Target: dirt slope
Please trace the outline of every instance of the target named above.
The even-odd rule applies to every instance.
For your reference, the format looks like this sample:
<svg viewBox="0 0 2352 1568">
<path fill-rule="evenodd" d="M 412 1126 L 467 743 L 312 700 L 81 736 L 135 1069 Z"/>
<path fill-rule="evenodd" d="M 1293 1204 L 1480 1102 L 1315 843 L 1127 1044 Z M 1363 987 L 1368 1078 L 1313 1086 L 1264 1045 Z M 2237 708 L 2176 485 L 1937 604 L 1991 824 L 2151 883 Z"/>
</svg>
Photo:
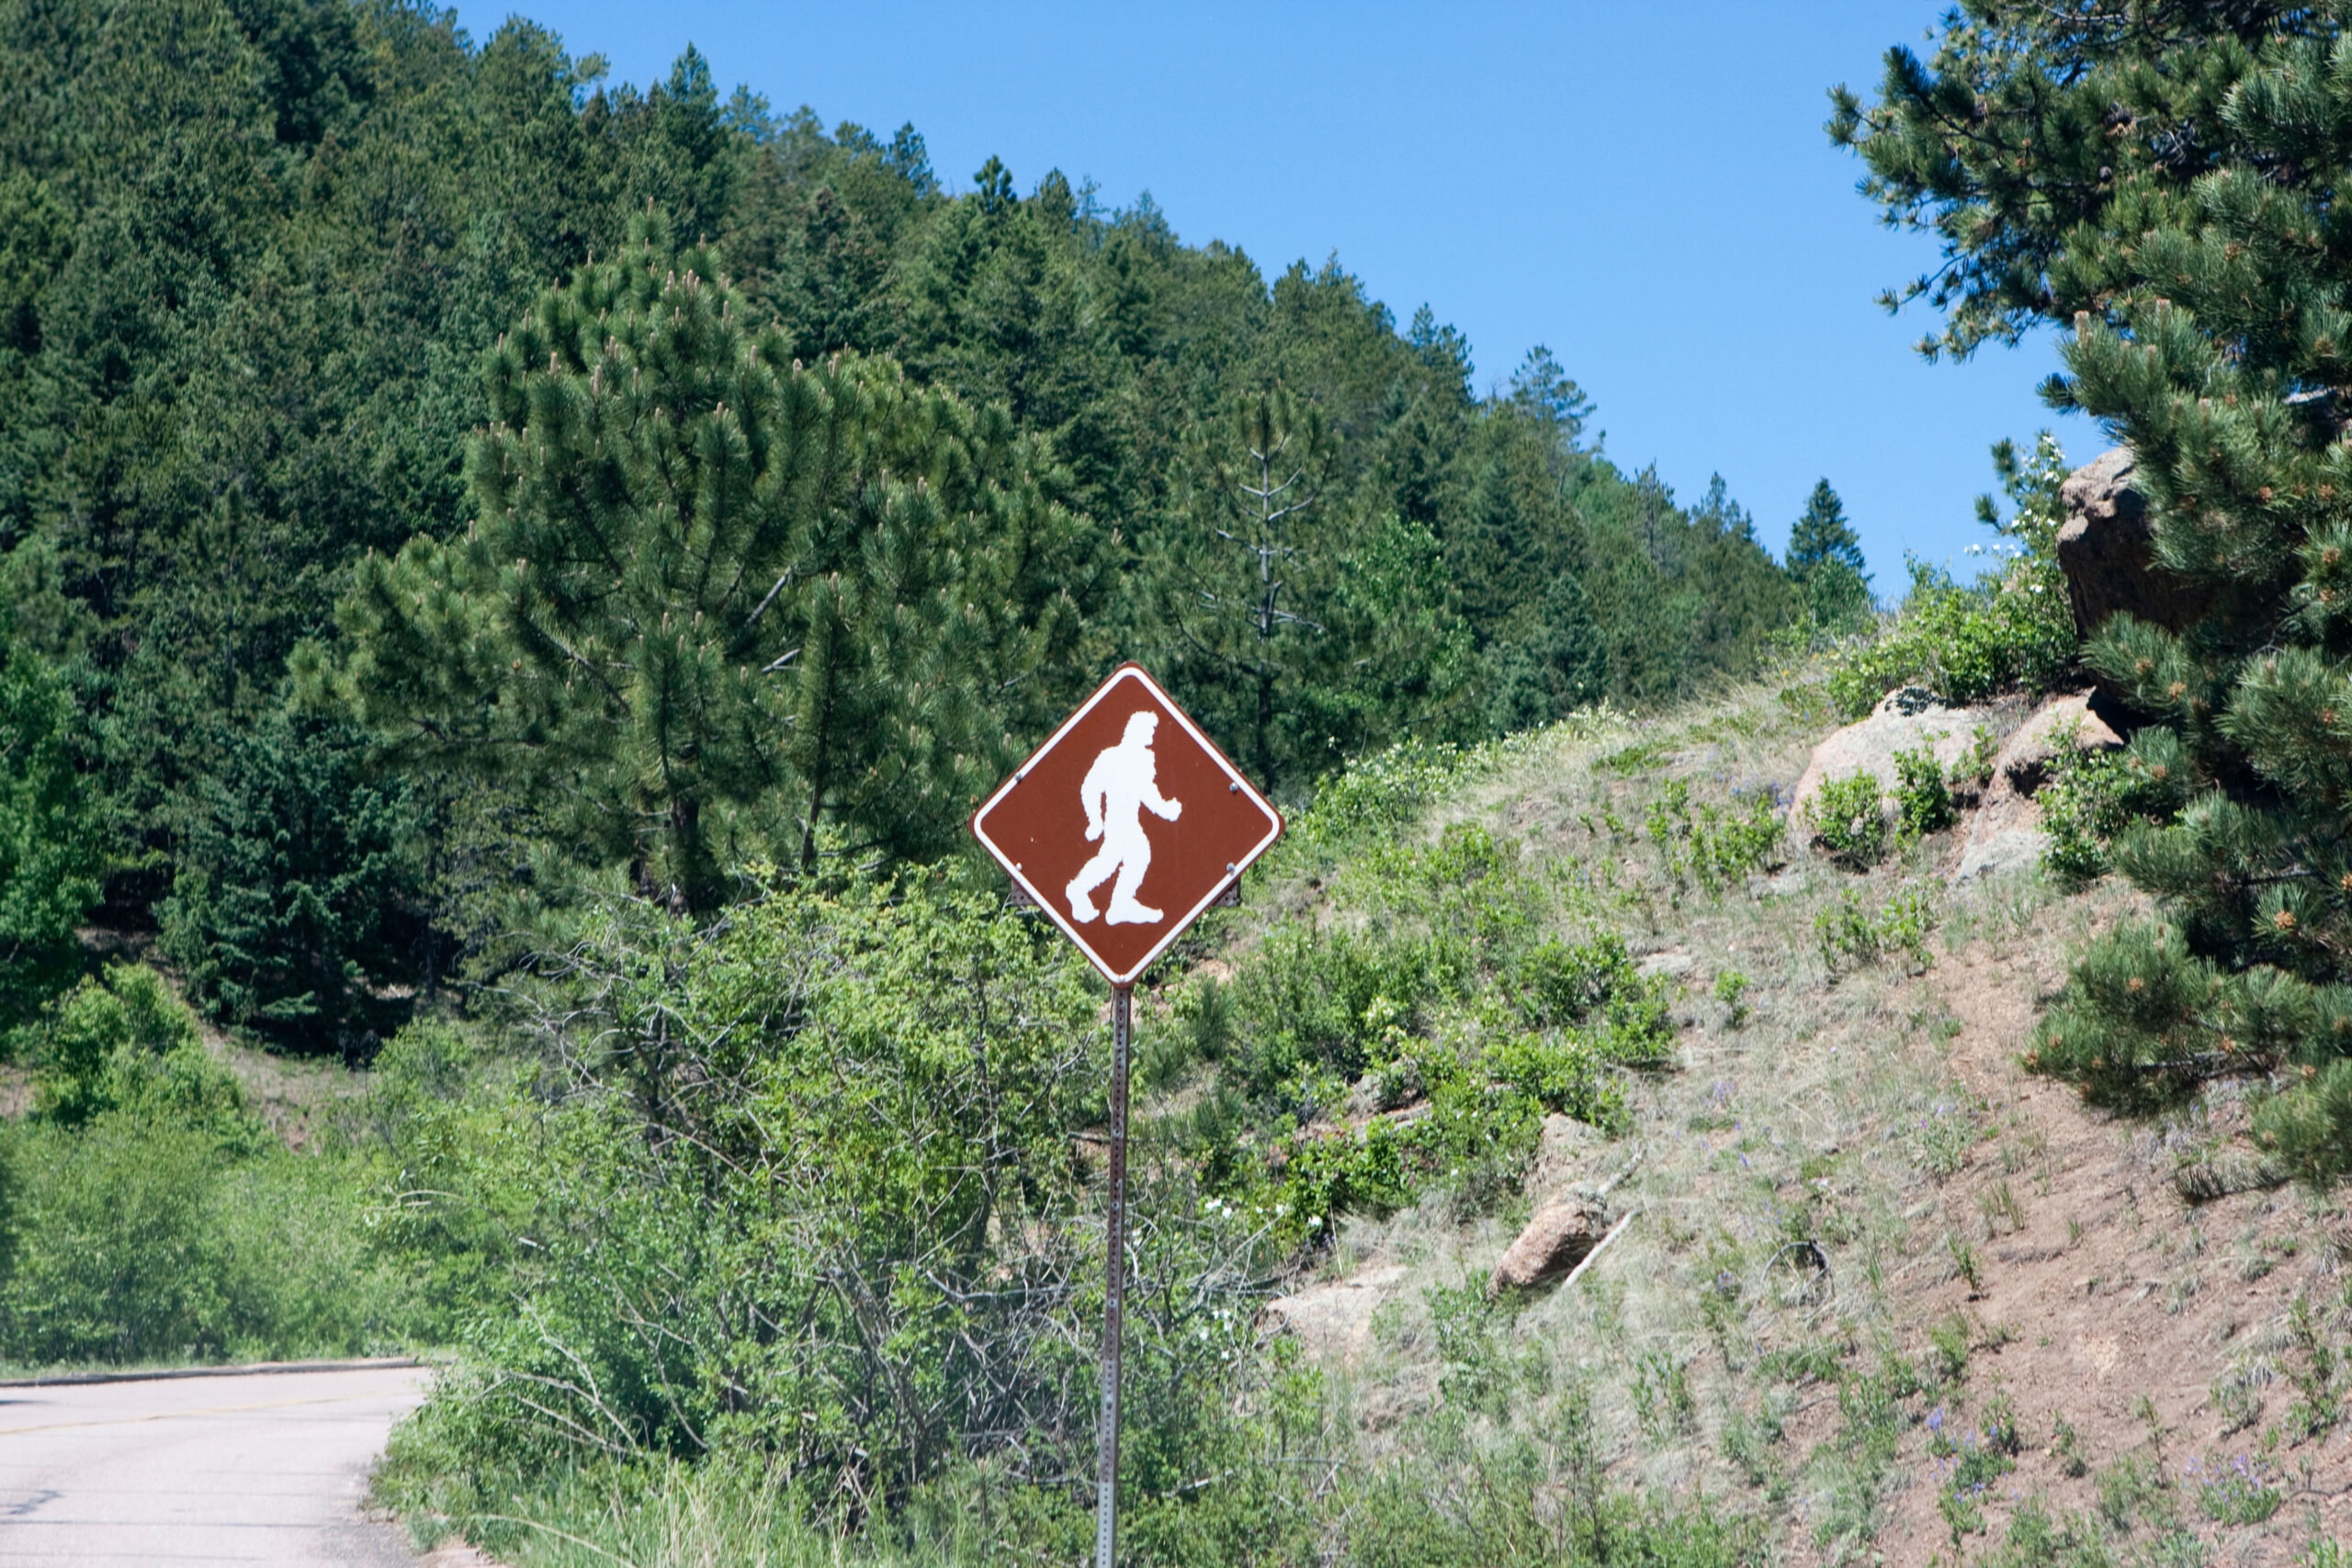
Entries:
<svg viewBox="0 0 2352 1568">
<path fill-rule="evenodd" d="M 1575 886 L 1679 987 L 1679 1069 L 1638 1081 L 1636 1127 L 1617 1141 L 1582 1140 L 1539 1162 L 1521 1205 L 1464 1221 L 1431 1207 L 1356 1221 L 1271 1315 L 1329 1371 L 1337 1402 L 1381 1440 L 1412 1442 L 1416 1414 L 1442 1398 L 1441 1349 L 1460 1340 L 1463 1306 L 1532 1209 L 1564 1186 L 1641 1162 L 1619 1197 L 1641 1217 L 1579 1285 L 1504 1303 L 1525 1380 L 1496 1426 L 1531 1427 L 1562 1380 L 1590 1386 L 1617 1483 L 1758 1517 L 1788 1564 L 2290 1563 L 2352 1531 L 2352 1394 L 2337 1200 L 2262 1181 L 2242 1137 L 2241 1089 L 2163 1121 L 2116 1119 L 2018 1066 L 2028 1032 L 2086 935 L 2135 908 L 2126 888 L 2063 889 L 2033 868 L 1952 888 L 1945 876 L 1969 830 L 1966 820 L 1859 875 L 1792 841 L 1776 869 L 1716 896 L 1677 884 L 1643 838 L 1644 811 L 1671 787 L 1701 805 L 1789 787 L 1826 727 L 1802 704 L 1751 691 L 1663 722 L 1537 753 L 1437 816 L 1484 821 Z M 1908 899 L 1925 915 L 1919 952 L 1841 950 L 1820 932 L 1846 908 L 1880 919 Z M 1717 999 L 1716 981 L 1736 971 L 1747 987 L 1736 1009 Z"/>
</svg>

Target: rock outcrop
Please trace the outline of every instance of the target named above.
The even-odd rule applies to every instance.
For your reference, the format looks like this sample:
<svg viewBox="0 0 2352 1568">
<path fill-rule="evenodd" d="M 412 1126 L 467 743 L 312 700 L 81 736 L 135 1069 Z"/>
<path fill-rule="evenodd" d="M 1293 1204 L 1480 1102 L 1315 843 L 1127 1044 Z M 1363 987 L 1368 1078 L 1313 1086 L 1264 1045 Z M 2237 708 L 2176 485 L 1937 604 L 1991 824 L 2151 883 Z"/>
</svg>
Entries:
<svg viewBox="0 0 2352 1568">
<path fill-rule="evenodd" d="M 2154 564 L 2145 499 L 2133 483 L 2135 460 L 2128 448 L 2115 448 L 2074 472 L 2064 483 L 2060 496 L 2068 517 L 2058 536 L 2055 551 L 2065 577 L 2077 633 L 2087 636 L 2113 614 L 2123 613 L 2177 631 L 2198 618 L 2206 608 L 2205 595 L 2189 583 Z"/>
<path fill-rule="evenodd" d="M 1967 840 L 1951 875 L 1955 883 L 2026 866 L 2038 861 L 2047 844 L 2040 806 L 2034 797 L 2052 776 L 2056 760 L 2064 750 L 2109 750 L 2122 746 L 2122 737 L 2098 710 L 2102 705 L 2091 694 L 2056 697 L 2037 711 L 2011 736 L 1997 756 L 1981 807 L 1971 818 Z"/>
<path fill-rule="evenodd" d="M 1373 1314 L 1407 1280 L 1408 1271 L 1403 1264 L 1375 1260 L 1349 1278 L 1325 1281 L 1266 1303 L 1259 1322 L 1266 1328 L 1287 1330 L 1316 1359 L 1353 1363 L 1370 1343 Z"/>
<path fill-rule="evenodd" d="M 2007 740 L 1996 760 L 1987 800 L 2004 791 L 2024 796 L 2035 795 L 2050 776 L 2059 756 L 2070 751 L 2115 750 L 2123 744 L 2123 737 L 2102 711 L 2104 705 L 2088 694 L 2055 696 L 2035 712 Z"/>
<path fill-rule="evenodd" d="M 1816 746 L 1792 796 L 1790 822 L 1800 831 L 1810 830 L 1804 809 L 1825 782 L 1867 770 L 1890 792 L 1897 781 L 1895 753 L 1928 750 L 1946 771 L 1965 757 L 1975 743 L 1975 730 L 1982 725 L 1998 733 L 2003 715 L 1996 709 L 1950 707 L 1922 687 L 1905 687 L 1889 693 L 1866 718 L 1834 732 Z"/>
</svg>

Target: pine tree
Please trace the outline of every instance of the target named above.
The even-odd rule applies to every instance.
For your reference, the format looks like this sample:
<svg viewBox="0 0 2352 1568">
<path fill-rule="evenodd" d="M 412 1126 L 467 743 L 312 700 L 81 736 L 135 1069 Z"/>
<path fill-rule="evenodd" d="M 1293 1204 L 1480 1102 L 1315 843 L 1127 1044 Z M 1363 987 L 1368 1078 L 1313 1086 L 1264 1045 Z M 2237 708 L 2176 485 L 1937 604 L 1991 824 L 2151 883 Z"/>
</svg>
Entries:
<svg viewBox="0 0 2352 1568">
<path fill-rule="evenodd" d="M 1511 377 L 1507 400 L 1515 408 L 1551 427 L 1563 446 L 1573 446 L 1594 411 L 1591 400 L 1566 372 L 1549 348 L 1540 344 L 1532 347 Z"/>
<path fill-rule="evenodd" d="M 1693 630 L 1694 653 L 1701 666 L 1745 676 L 1761 659 L 1768 635 L 1801 612 L 1798 594 L 1755 536 L 1754 522 L 1744 507 L 1732 500 L 1719 473 L 1689 515 L 1692 538 L 1686 558 L 1685 577 L 1695 590 L 1700 610 Z M 1851 579 L 1851 568 L 1826 564 L 1814 571 L 1813 586 L 1818 589 L 1827 578 Z"/>
<path fill-rule="evenodd" d="M 1784 563 L 1789 573 L 1802 583 L 1820 568 L 1833 563 L 1846 566 L 1859 575 L 1866 565 L 1859 539 L 1848 521 L 1839 497 L 1825 477 L 1817 481 L 1800 517 L 1792 526 Z"/>
<path fill-rule="evenodd" d="M 1817 624 L 1833 627 L 1853 623 L 1868 612 L 1871 598 L 1865 560 L 1858 536 L 1847 520 L 1841 502 L 1826 477 L 1817 481 L 1800 517 L 1792 526 L 1784 566 Z"/>
<path fill-rule="evenodd" d="M 2154 0 L 2128 6 L 2049 6 L 2038 0 L 1968 0 L 1946 13 L 1929 61 L 1899 45 L 1888 50 L 1877 102 L 1838 86 L 1827 129 L 1833 141 L 1858 152 L 1868 170 L 1860 187 L 1891 225 L 1936 234 L 1942 251 L 1938 266 L 1880 297 L 1886 308 L 1923 299 L 1944 318 L 1917 345 L 1926 355 L 1964 357 L 1984 342 L 2016 343 L 2038 322 L 2068 322 L 2078 310 L 2102 316 L 2127 302 L 2136 283 L 2161 276 L 2138 255 L 2137 237 L 2161 226 L 2196 225 L 2198 183 L 2248 150 L 2233 120 L 2234 96 L 2273 42 L 2312 38 L 2325 51 L 2339 29 L 2336 7 L 2258 0 L 2216 6 L 2204 0 Z"/>
<path fill-rule="evenodd" d="M 221 773 L 200 782 L 181 811 L 182 841 L 171 894 L 157 906 L 161 948 L 177 965 L 189 995 L 226 1022 L 257 1031 L 282 1046 L 340 1051 L 349 1059 L 368 1054 L 370 1037 L 389 1037 L 408 1010 L 404 1002 L 381 998 L 376 987 L 426 977 L 426 933 L 418 882 L 419 814 L 410 781 L 364 776 L 365 737 L 281 707 L 264 714 L 227 743 Z"/>
<path fill-rule="evenodd" d="M 1158 539 L 1151 573 L 1158 586 L 1159 637 L 1173 660 L 1173 678 L 1204 707 L 1204 723 L 1238 745 L 1261 787 L 1272 790 L 1295 784 L 1335 763 L 1343 719 L 1325 676 L 1340 639 L 1331 636 L 1329 599 L 1342 554 L 1341 519 L 1324 493 L 1335 449 L 1319 411 L 1279 387 L 1236 399 L 1224 420 L 1194 435 L 1182 479 L 1177 523 Z"/>
<path fill-rule="evenodd" d="M 1343 558 L 1332 602 L 1333 628 L 1342 649 L 1332 709 L 1345 714 L 1347 728 L 1339 737 L 1352 756 L 1411 735 L 1446 736 L 1476 726 L 1467 701 L 1475 667 L 1474 640 L 1434 535 L 1392 513 L 1361 534 Z"/>
<path fill-rule="evenodd" d="M 1564 573 L 1553 579 L 1544 591 L 1535 631 L 1523 642 L 1500 649 L 1489 683 L 1484 717 L 1489 734 L 1503 735 L 1547 724 L 1604 697 L 1610 684 L 1608 649 L 1584 589 L 1575 577 Z"/>
<path fill-rule="evenodd" d="M 0 625 L 0 1026 L 17 1021 L 73 973 L 74 926 L 97 899 L 102 860 L 98 820 L 84 779 L 77 775 L 71 742 L 76 726 L 73 700 L 61 673 L 19 643 Z"/>
<path fill-rule="evenodd" d="M 2158 563 L 2187 582 L 2174 626 L 2115 616 L 2095 631 L 2085 657 L 2145 720 L 2123 761 L 2115 804 L 2139 819 L 2115 838 L 2113 862 L 2159 908 L 2093 943 L 2028 1061 L 2114 1103 L 2149 1103 L 2215 1077 L 2249 1077 L 2278 1088 L 2256 1111 L 2256 1132 L 2290 1167 L 2313 1177 L 2352 1169 L 2352 452 L 2342 441 L 2351 276 L 2335 174 L 2352 161 L 2352 41 L 2335 39 L 2325 9 L 2132 7 L 2103 19 L 1987 5 L 1951 20 L 1936 72 L 1891 68 L 1887 103 L 1844 116 L 1890 208 L 1934 219 L 1962 280 L 1951 302 L 1957 346 L 2031 316 L 2073 311 L 2074 333 L 2048 395 L 2104 422 L 2133 450 Z M 2165 106 L 2163 137 L 2109 136 L 2106 126 Z M 2075 192 L 2057 208 L 1986 199 L 2010 186 Z M 1937 127 L 1932 110 L 1966 94 L 1984 129 Z M 1981 48 L 1993 21 L 2009 28 L 2006 52 Z M 1976 144 L 1932 164 L 1937 137 Z"/>
<path fill-rule="evenodd" d="M 762 853 L 813 869 L 822 834 L 839 832 L 850 851 L 934 855 L 947 849 L 977 794 L 1064 696 L 1091 564 L 1076 523 L 1048 497 L 1040 457 L 1003 413 L 912 388 L 888 361 L 794 362 L 775 326 L 755 323 L 707 251 L 673 249 L 659 219 L 643 219 L 625 249 L 548 291 L 489 356 L 492 425 L 474 442 L 468 471 L 479 518 L 462 540 L 414 539 L 394 559 L 367 558 L 338 615 L 348 647 L 334 670 L 314 650 L 305 663 L 313 690 L 332 686 L 407 764 L 516 781 L 570 806 L 560 821 L 606 863 L 626 863 L 641 886 L 691 910 L 720 902 L 729 864 Z"/>
</svg>

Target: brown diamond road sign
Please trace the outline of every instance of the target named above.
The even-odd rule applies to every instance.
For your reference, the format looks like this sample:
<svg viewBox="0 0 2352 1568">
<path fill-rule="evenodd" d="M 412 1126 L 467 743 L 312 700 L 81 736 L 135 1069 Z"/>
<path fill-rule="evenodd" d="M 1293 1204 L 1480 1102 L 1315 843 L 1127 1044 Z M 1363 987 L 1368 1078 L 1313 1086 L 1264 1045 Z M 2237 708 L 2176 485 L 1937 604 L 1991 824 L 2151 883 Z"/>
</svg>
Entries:
<svg viewBox="0 0 2352 1568">
<path fill-rule="evenodd" d="M 1140 666 L 1129 662 L 1114 672 L 975 813 L 970 826 L 980 842 L 1115 987 L 1127 987 L 1281 835 L 1283 818 Z"/>
</svg>

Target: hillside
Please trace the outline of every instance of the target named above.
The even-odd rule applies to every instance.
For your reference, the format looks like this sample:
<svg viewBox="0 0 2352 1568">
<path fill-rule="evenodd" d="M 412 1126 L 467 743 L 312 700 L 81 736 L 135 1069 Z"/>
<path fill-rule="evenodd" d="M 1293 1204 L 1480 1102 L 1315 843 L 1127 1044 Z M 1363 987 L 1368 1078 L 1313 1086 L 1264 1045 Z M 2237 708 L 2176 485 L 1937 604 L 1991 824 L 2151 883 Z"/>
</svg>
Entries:
<svg viewBox="0 0 2352 1568">
<path fill-rule="evenodd" d="M 1594 698 L 1657 703 L 1751 667 L 1765 639 L 1818 608 L 1841 625 L 1868 617 L 1858 547 L 1824 484 L 1833 570 L 1783 570 L 1721 481 L 1689 498 L 1602 452 L 1592 400 L 1541 345 L 1472 345 L 1430 307 L 1391 309 L 1351 271 L 1185 238 L 1147 196 L 1118 209 L 1056 168 L 934 170 L 912 124 L 889 136 L 734 91 L 689 47 L 661 80 L 634 87 L 521 15 L 472 37 L 446 6 L 281 0 L 0 4 L 0 750 L 9 755 L 1 882 L 43 892 L 0 907 L 0 1028 L 17 1025 L 75 977 L 77 924 L 148 933 L 209 1019 L 283 1051 L 364 1059 L 445 986 L 492 983 L 591 885 L 616 874 L 713 909 L 732 863 L 812 862 L 826 837 L 925 863 L 953 852 L 976 794 L 1120 657 L 1142 657 L 1271 790 L 1296 802 L 1347 760 L 1410 734 L 1472 739 L 1547 722 Z M 528 559 L 564 655 L 527 636 L 503 654 L 499 570 Z M 1254 511 L 1243 487 L 1251 420 L 1284 433 L 1283 505 Z M 670 617 L 705 631 L 658 679 L 632 630 Z M 1251 631 L 1263 548 L 1279 552 L 1278 637 Z M 639 566 L 607 618 L 613 575 L 592 537 Z M 593 418 L 549 446 L 551 394 Z M 687 321 L 651 309 L 674 285 L 704 307 Z"/>
<path fill-rule="evenodd" d="M 1636 723 L 1606 712 L 1469 752 L 1393 752 L 1353 773 L 1311 811 L 1250 891 L 1140 998 L 1135 1308 L 1129 1340 L 1128 1535 L 1145 1560 L 2075 1564 L 2335 1562 L 2352 1465 L 2344 1448 L 2342 1213 L 2332 1193 L 2283 1183 L 2243 1135 L 2249 1089 L 2216 1088 L 2158 1117 L 2094 1108 L 2021 1064 L 2071 954 L 2142 902 L 2115 880 L 2064 883 L 2033 863 L 1954 884 L 1974 822 L 1968 809 L 1864 872 L 1808 844 L 1776 814 L 1834 720 L 1816 676 L 1744 689 Z M 650 1562 L 837 1551 L 727 1463 L 611 1473 L 593 1462 L 502 1525 L 465 1456 L 513 1454 L 498 1384 L 541 1381 L 530 1335 L 474 1331 L 464 1381 L 397 1444 L 384 1495 L 413 1517 L 451 1522 L 517 1563 Z M 1086 1520 L 1082 1488 L 1052 1477 L 1052 1448 L 997 1451 L 859 1540 L 862 1562 L 965 1562 L 1017 1550 L 1076 1549 Z M 965 1329 L 1075 1370 L 1089 1357 L 1086 1216 L 1100 1210 L 1099 1122 L 1064 1145 L 1076 1155 L 1077 1201 L 994 1221 L 1002 1263 L 1035 1297 L 1001 1324 L 969 1303 Z M 1530 1219 L 1560 1201 L 1623 1224 L 1573 1282 L 1497 1289 L 1490 1278 Z M 644 1222 L 594 1227 L 554 1270 L 584 1269 L 603 1284 L 517 1275 L 544 1344 L 594 1332 L 594 1301 L 637 1268 L 609 1253 Z M 1085 1385 L 1030 1404 L 1031 1442 L 1058 1445 L 1081 1476 Z M 1935 710 L 1980 736 L 1978 766 L 2030 705 Z M 1101 1004 L 1072 997 L 1069 1050 L 1092 1055 Z M 919 1348 L 938 1307 L 876 1299 Z M 1584 1010 L 1546 1012 L 1527 1001 L 1565 972 Z M 675 1336 L 725 1364 L 714 1325 L 679 1321 Z M 910 1372 L 1010 1379 L 910 1351 Z"/>
<path fill-rule="evenodd" d="M 448 1368 L 378 1473 L 382 1506 L 519 1564 L 1075 1562 L 1093 1538 L 1097 1329 L 1110 1267 L 1129 1274 L 1122 1540 L 1154 1566 L 2345 1565 L 2352 1116 L 2352 44 L 2335 4 L 2075 7 L 1970 0 L 1830 118 L 1880 216 L 1939 254 L 1885 302 L 1921 308 L 1929 357 L 2052 333 L 2048 406 L 2093 420 L 2113 447 L 2074 470 L 2052 436 L 1994 447 L 1992 570 L 1970 583 L 1914 558 L 1895 604 L 1825 478 L 1776 560 L 1721 478 L 1684 502 L 1606 451 L 1589 395 L 1541 345 L 1488 363 L 1429 305 L 1404 321 L 1338 262 L 1272 264 L 993 157 L 952 187 L 910 125 L 888 138 L 721 89 L 695 51 L 640 90 L 520 17 L 477 40 L 443 7 L 336 0 L 0 0 L 0 1362 L 25 1368 L 430 1351 Z M 1293 820 L 1287 840 L 1147 977 L 1138 1027 L 1132 1247 L 1103 1258 L 1108 1081 L 1102 981 L 972 849 L 973 805 L 1122 659 L 1141 660 Z"/>
<path fill-rule="evenodd" d="M 1697 806 L 1795 781 L 1824 726 L 1766 688 L 1641 725 L 1557 735 L 1430 812 L 1414 834 L 1470 823 L 1521 846 L 1521 865 L 1557 886 L 1589 888 L 1651 972 L 1672 977 L 1677 1035 L 1672 1066 L 1628 1077 L 1631 1124 L 1613 1140 L 1577 1139 L 1556 1120 L 1527 1185 L 1491 1213 L 1457 1224 L 1433 1201 L 1383 1220 L 1351 1219 L 1270 1315 L 1295 1327 L 1377 1450 L 1411 1445 L 1467 1362 L 1459 1314 L 1482 1321 L 1476 1354 L 1493 1358 L 1495 1429 L 1541 1432 L 1550 1389 L 1582 1381 L 1592 1388 L 1612 1481 L 1765 1518 L 1782 1562 L 2287 1562 L 2352 1528 L 2335 1380 L 2344 1306 L 2334 1198 L 2250 1179 L 2239 1091 L 2218 1091 L 2157 1121 L 2115 1117 L 2020 1066 L 2031 1022 L 2064 981 L 2068 955 L 2133 898 L 2110 882 L 2069 893 L 2036 868 L 1949 886 L 1970 822 L 1923 838 L 1867 875 L 1791 844 L 1783 867 L 1713 896 L 1679 886 L 1638 823 L 1679 782 Z M 1610 1201 L 1638 1217 L 1574 1286 L 1467 1308 L 1531 1208 L 1631 1167 Z M 1815 925 L 1854 897 L 1877 908 L 1905 889 L 1923 894 L 1921 953 L 1827 962 Z M 1297 897 L 1327 923 L 1354 917 L 1359 871 Z M 1736 972 L 1748 982 L 1726 1006 L 1717 982 Z"/>
<path fill-rule="evenodd" d="M 1824 851 L 1785 803 L 1835 724 L 1817 668 L 1636 721 L 1607 711 L 1466 751 L 1406 747 L 1354 769 L 1140 997 L 1135 1314 L 1129 1346 L 1131 1534 L 1150 1561 L 1607 1562 L 1611 1548 L 1689 1563 L 2320 1563 L 2346 1531 L 2344 1213 L 2334 1191 L 2287 1183 L 2245 1136 L 2259 1080 L 2225 1082 L 2162 1114 L 2117 1114 L 2023 1066 L 2037 1027 L 2086 941 L 2146 903 L 2115 878 L 2071 884 L 2032 863 L 1955 882 L 1987 806 L 1904 838 L 1871 870 Z M 516 1564 L 789 1561 L 957 1562 L 1069 1545 L 1084 1532 L 1092 1252 L 1100 1207 L 1101 997 L 1052 933 L 954 875 L 888 897 L 777 887 L 703 938 L 627 910 L 536 1003 L 501 1023 L 413 1028 L 370 1073 L 285 1066 L 210 1036 L 243 1089 L 209 1088 L 201 1117 L 136 1084 L 57 1147 L 77 1157 L 18 1190 L 99 1226 L 167 1191 L 227 1242 L 195 1246 L 175 1310 L 69 1259 L 73 1228 L 29 1224 L 11 1300 L 31 1323 L 107 1322 L 280 1352 L 455 1343 L 452 1380 L 397 1443 L 379 1491 L 426 1538 L 456 1529 Z M 795 1301 L 797 1247 L 866 1274 L 888 1343 L 809 1337 L 803 1394 L 862 1442 L 973 1444 L 913 1486 L 899 1521 L 840 1539 L 823 1436 L 766 1427 L 792 1374 L 734 1314 Z M 984 1148 L 1005 1181 L 977 1273 L 989 1288 L 961 1305 L 891 1276 L 893 1257 L 932 1257 L 966 1152 Z M 1522 1229 L 1563 1201 L 1614 1236 L 1571 1282 L 1491 1283 Z M 966 984 L 1047 1051 L 989 1033 L 998 1095 L 1042 1094 L 1026 1122 L 965 1100 L 967 1069 L 922 1054 L 961 1035 Z M 610 1042 L 659 1018 L 609 988 L 668 940 L 676 1052 L 668 1102 Z M 1977 778 L 2036 710 L 2018 695 L 1923 716 L 1968 734 Z M 730 1088 L 695 1066 L 742 1028 L 764 1030 L 778 1074 Z M 232 1151 L 190 1189 L 184 1151 L 141 1186 L 180 1115 Z M 1001 1399 L 1033 1448 L 954 1435 L 973 1396 Z M 930 1413 L 858 1403 L 894 1375 L 939 1380 Z M 209 1269 L 227 1269 L 223 1317 L 186 1316 Z M 310 1260 L 276 1287 L 238 1270 L 282 1254 Z M 575 1411 L 622 1437 L 601 1456 L 576 1436 Z M 900 1155 L 866 1140 L 912 1126 Z"/>
</svg>

